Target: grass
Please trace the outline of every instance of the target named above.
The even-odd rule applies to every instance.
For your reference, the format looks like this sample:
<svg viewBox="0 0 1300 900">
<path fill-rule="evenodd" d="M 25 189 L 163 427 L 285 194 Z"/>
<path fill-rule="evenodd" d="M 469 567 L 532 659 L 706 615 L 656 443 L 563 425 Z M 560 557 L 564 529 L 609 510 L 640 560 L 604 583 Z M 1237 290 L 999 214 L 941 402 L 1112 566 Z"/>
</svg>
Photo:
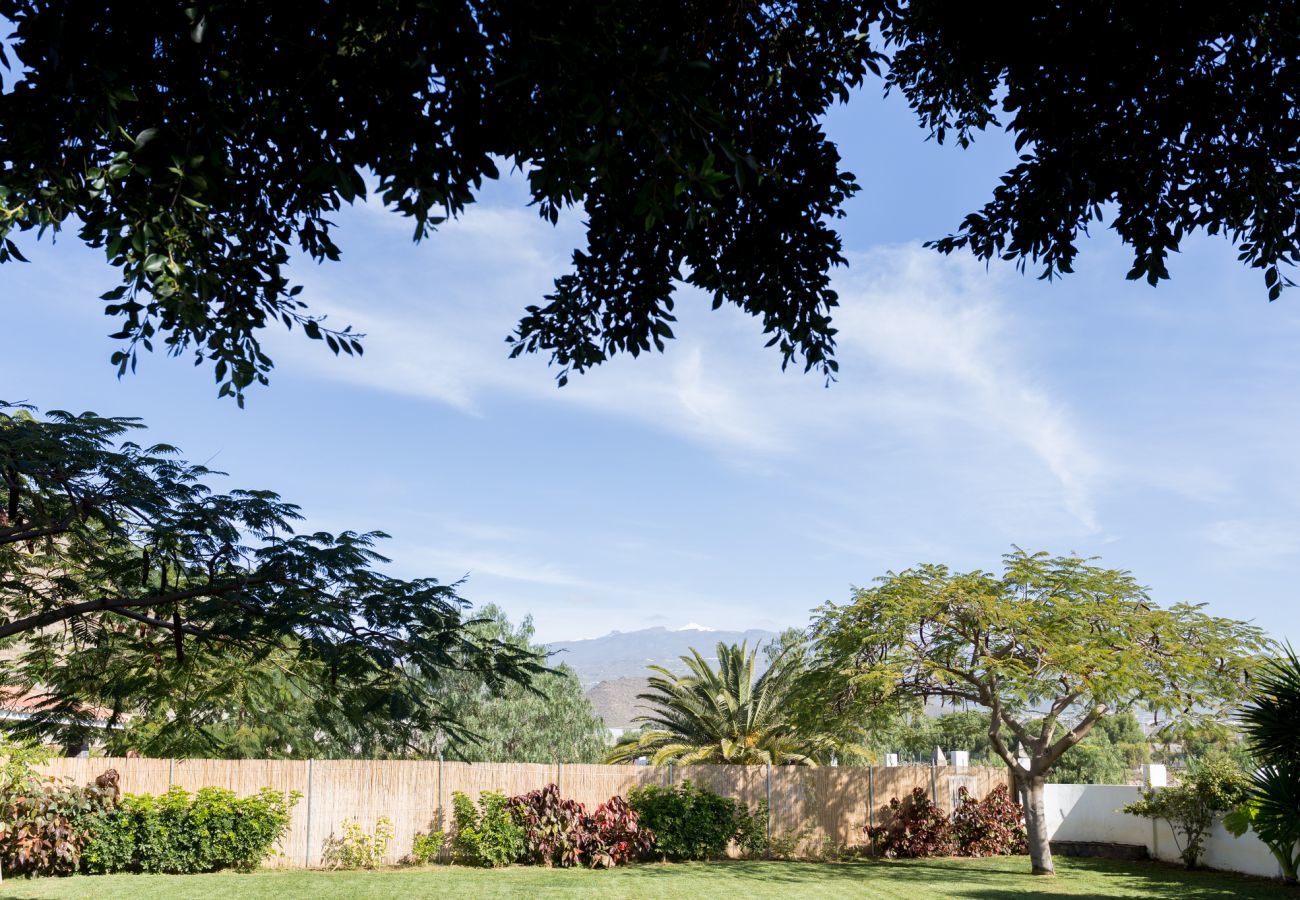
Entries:
<svg viewBox="0 0 1300 900">
<path fill-rule="evenodd" d="M 995 900 L 1020 897 L 1149 898 L 1176 900 L 1264 900 L 1268 898 L 1300 898 L 1300 894 L 1267 881 L 1217 873 L 1187 872 L 1160 864 L 1057 858 L 1058 876 L 1038 879 L 1027 874 L 1026 858 L 949 859 L 831 864 L 765 862 L 641 865 L 610 871 L 560 870 L 526 867 L 491 870 L 445 867 L 355 872 L 262 871 L 254 874 L 85 876 L 60 879 L 7 880 L 0 884 L 0 898 L 78 898 L 90 896 L 140 900 L 151 898 L 215 900 L 233 897 L 272 900 L 390 897 L 541 898 L 587 897 L 616 898 L 740 897 L 748 898 L 847 897 L 895 900 L 948 897 L 957 900 Z"/>
</svg>

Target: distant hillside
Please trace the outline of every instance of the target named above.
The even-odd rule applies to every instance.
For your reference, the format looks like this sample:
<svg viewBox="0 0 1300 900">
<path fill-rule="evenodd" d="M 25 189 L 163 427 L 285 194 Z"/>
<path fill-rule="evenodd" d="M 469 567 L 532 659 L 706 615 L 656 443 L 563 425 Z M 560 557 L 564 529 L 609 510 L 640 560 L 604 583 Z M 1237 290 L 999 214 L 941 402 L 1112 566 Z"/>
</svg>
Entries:
<svg viewBox="0 0 1300 900">
<path fill-rule="evenodd" d="M 607 728 L 616 729 L 631 729 L 640 727 L 631 720 L 644 712 L 638 706 L 637 695 L 646 691 L 647 683 L 645 678 L 628 676 L 599 682 L 586 691 L 587 695 L 595 712 L 604 722 Z"/>
<path fill-rule="evenodd" d="M 599 682 L 627 678 L 645 678 L 647 665 L 660 665 L 676 673 L 684 670 L 679 658 L 694 647 L 711 660 L 714 656 L 713 650 L 718 642 L 735 643 L 747 641 L 751 647 L 777 638 L 776 633 L 759 629 L 740 631 L 718 631 L 689 626 L 678 630 L 657 627 L 628 632 L 613 632 L 600 638 L 557 642 L 547 645 L 553 664 L 564 663 L 575 671 L 584 687 L 589 688 Z"/>
</svg>

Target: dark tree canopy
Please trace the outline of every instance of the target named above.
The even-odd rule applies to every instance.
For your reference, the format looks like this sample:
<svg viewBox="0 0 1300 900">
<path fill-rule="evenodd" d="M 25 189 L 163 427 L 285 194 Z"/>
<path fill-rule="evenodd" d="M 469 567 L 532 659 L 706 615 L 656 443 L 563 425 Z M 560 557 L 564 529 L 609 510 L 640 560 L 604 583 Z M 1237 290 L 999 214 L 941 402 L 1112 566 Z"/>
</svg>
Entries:
<svg viewBox="0 0 1300 900">
<path fill-rule="evenodd" d="M 534 204 L 553 223 L 566 207 L 581 207 L 588 241 L 539 307 L 529 307 L 516 336 L 516 349 L 547 352 L 564 370 L 582 370 L 621 350 L 637 354 L 670 339 L 674 285 L 687 282 L 760 318 L 786 358 L 833 370 L 828 268 L 840 260 L 840 241 L 828 224 L 855 186 L 817 120 L 821 112 L 862 78 L 864 63 L 852 8 L 819 0 L 770 4 L 730 2 L 552 3 L 374 0 L 287 4 L 202 2 L 161 6 L 3 1 L 0 14 L 16 23 L 13 54 L 28 70 L 11 93 L 0 95 L 0 238 L 11 229 L 48 228 L 75 218 L 81 238 L 121 269 L 122 285 L 105 295 L 127 347 L 115 357 L 121 368 L 154 342 L 213 361 L 224 394 L 263 380 L 271 362 L 259 350 L 257 330 L 279 319 L 350 353 L 360 349 L 351 333 L 330 333 L 308 314 L 283 268 L 294 248 L 317 260 L 338 259 L 329 216 L 367 193 L 367 173 L 384 205 L 412 219 L 416 239 L 463 210 L 503 163 L 525 168 Z"/>
<path fill-rule="evenodd" d="M 417 240 L 462 212 L 503 165 L 521 168 L 540 216 L 555 223 L 564 209 L 581 210 L 587 237 L 549 295 L 524 311 L 512 351 L 548 353 L 564 379 L 617 353 L 660 349 L 672 335 L 675 290 L 686 283 L 758 317 L 785 360 L 834 375 L 831 268 L 844 260 L 833 222 L 857 186 L 820 124 L 823 113 L 874 73 L 902 92 L 935 137 L 966 143 L 981 129 L 1006 126 L 1023 155 L 986 204 L 935 246 L 1042 265 L 1045 276 L 1071 271 L 1080 232 L 1106 218 L 1134 252 L 1133 278 L 1165 279 L 1167 255 L 1193 230 L 1227 235 L 1276 296 L 1287 281 L 1278 266 L 1297 259 L 1297 16 L 1276 4 L 1230 1 L 1189 13 L 1181 3 L 1036 3 L 989 9 L 932 0 L 738 2 L 532 3 L 515 0 L 343 0 L 295 4 L 206 0 L 174 5 L 0 0 L 0 15 L 11 21 L 9 92 L 0 93 L 0 261 L 20 257 L 14 233 L 71 226 L 122 273 L 105 298 L 124 345 L 113 358 L 123 372 L 153 343 L 213 365 L 222 393 L 241 393 L 271 369 L 257 334 L 278 320 L 349 354 L 361 351 L 358 336 L 314 318 L 284 268 L 295 250 L 317 261 L 338 259 L 330 216 L 368 193 L 411 221 Z"/>
<path fill-rule="evenodd" d="M 273 666 L 294 692 L 304 692 L 341 728 L 367 724 L 372 748 L 399 750 L 415 736 L 436 728 L 457 731 L 439 691 L 448 672 L 468 670 L 489 687 L 524 681 L 544 670 L 540 658 L 525 648 L 477 635 L 455 586 L 427 578 L 402 581 L 375 569 L 386 561 L 374 548 L 382 533 L 294 533 L 300 510 L 269 491 L 214 492 L 205 482 L 218 474 L 179 459 L 173 447 L 139 445 L 125 439 L 141 428 L 136 420 L 51 411 L 41 420 L 22 408 L 0 403 L 0 645 L 13 648 L 0 666 L 0 682 L 45 698 L 29 726 L 47 736 L 84 736 L 87 703 L 106 707 L 112 720 L 169 708 L 168 728 L 218 725 L 222 716 L 210 697 L 239 692 L 273 709 L 267 681 L 249 686 L 249 676 Z"/>
<path fill-rule="evenodd" d="M 1045 278 L 1071 271 L 1079 236 L 1093 221 L 1109 223 L 1135 254 L 1129 277 L 1155 283 L 1169 276 L 1165 260 L 1191 231 L 1228 235 L 1245 262 L 1262 269 L 1272 299 L 1289 283 L 1277 266 L 1300 260 L 1300 113 L 1295 102 L 1300 84 L 1300 21 L 1293 4 L 1231 1 L 1202 7 L 1177 3 L 1079 2 L 1014 4 L 992 13 L 981 5 L 925 0 L 896 6 L 884 19 L 893 50 L 888 81 L 900 90 L 940 141 L 951 131 L 962 144 L 976 131 L 1001 124 L 1015 137 L 1020 160 L 995 188 L 991 200 L 935 246 L 946 252 L 966 247 L 985 260 L 996 257 L 1041 263 Z"/>
</svg>

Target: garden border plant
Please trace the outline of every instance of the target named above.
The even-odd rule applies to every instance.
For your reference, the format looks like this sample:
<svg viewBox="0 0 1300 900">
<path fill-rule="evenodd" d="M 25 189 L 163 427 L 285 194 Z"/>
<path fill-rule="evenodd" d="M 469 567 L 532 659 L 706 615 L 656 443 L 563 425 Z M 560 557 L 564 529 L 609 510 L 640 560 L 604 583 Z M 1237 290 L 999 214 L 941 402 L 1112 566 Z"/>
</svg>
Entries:
<svg viewBox="0 0 1300 900">
<path fill-rule="evenodd" d="M 374 829 L 368 832 L 357 818 L 345 818 L 341 824 L 342 835 L 332 833 L 326 838 L 322 851 L 322 866 L 331 869 L 351 870 L 358 869 L 374 869 L 380 866 L 395 834 L 393 823 L 388 816 L 380 816 L 375 821 Z M 422 835 L 416 835 L 417 841 Z"/>
<path fill-rule="evenodd" d="M 977 800 L 964 786 L 959 788 L 957 807 L 950 816 L 943 812 L 923 787 L 916 787 L 904 798 L 893 797 L 879 812 L 881 821 L 880 825 L 868 825 L 865 829 L 874 852 L 886 858 L 919 858 L 939 856 L 980 857 L 1026 854 L 1028 850 L 1028 836 L 1025 825 L 1023 807 L 1012 799 L 1007 785 L 997 785 L 981 800 Z"/>
<path fill-rule="evenodd" d="M 1164 821 L 1169 825 L 1185 867 L 1190 870 L 1197 868 L 1204 853 L 1205 844 L 1215 820 L 1239 806 L 1247 798 L 1250 788 L 1250 778 L 1227 756 L 1212 756 L 1192 762 L 1179 785 L 1146 789 L 1139 800 L 1124 806 L 1122 811 L 1131 815 Z"/>
<path fill-rule="evenodd" d="M 267 787 L 250 796 L 239 797 L 232 791 L 215 787 L 204 787 L 193 793 L 174 785 L 162 794 L 124 794 L 117 804 L 99 812 L 86 823 L 91 835 L 82 858 L 82 870 L 90 875 L 123 872 L 189 874 L 232 869 L 250 872 L 275 852 L 275 847 L 288 831 L 292 810 L 301 795 L 297 792 L 283 793 Z"/>
<path fill-rule="evenodd" d="M 628 792 L 628 803 L 639 816 L 643 825 L 655 833 L 656 841 L 651 854 L 662 859 L 677 861 L 718 859 L 724 857 L 730 844 L 735 842 L 743 855 L 763 856 L 768 851 L 766 829 L 766 800 L 756 812 L 733 799 L 716 794 L 686 779 L 679 786 L 667 787 L 652 785 L 631 788 Z"/>
<path fill-rule="evenodd" d="M 73 785 L 69 780 L 39 774 L 33 767 L 49 759 L 50 753 L 46 748 L 24 744 L 4 744 L 0 749 L 6 759 L 0 767 L 0 869 L 6 875 L 67 875 L 77 871 L 82 864 L 84 854 L 91 840 L 90 823 L 117 800 L 117 774 L 111 770 L 88 786 Z"/>
<path fill-rule="evenodd" d="M 6 875 L 68 875 L 79 871 L 90 875 L 119 872 L 200 873 L 229 868 L 250 871 L 270 855 L 289 828 L 291 812 L 299 797 L 296 791 L 287 795 L 268 788 L 242 798 L 223 788 L 205 787 L 192 794 L 177 785 L 162 794 L 119 794 L 117 771 L 110 769 L 89 785 L 75 785 L 69 780 L 39 774 L 34 767 L 51 758 L 46 748 L 20 744 L 0 745 L 5 760 L 0 767 L 0 867 Z"/>
</svg>

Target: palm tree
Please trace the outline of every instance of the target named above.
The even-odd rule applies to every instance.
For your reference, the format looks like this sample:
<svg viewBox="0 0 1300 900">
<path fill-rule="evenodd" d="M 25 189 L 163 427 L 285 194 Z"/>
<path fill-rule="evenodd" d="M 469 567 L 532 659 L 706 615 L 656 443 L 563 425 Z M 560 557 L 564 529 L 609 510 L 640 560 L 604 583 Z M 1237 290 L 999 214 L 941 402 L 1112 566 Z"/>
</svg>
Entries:
<svg viewBox="0 0 1300 900">
<path fill-rule="evenodd" d="M 1281 657 L 1264 661 L 1255 676 L 1254 695 L 1241 716 L 1241 724 L 1249 747 L 1261 764 L 1253 779 L 1251 795 L 1246 804 L 1224 822 L 1238 836 L 1250 827 L 1270 849 L 1283 869 L 1285 882 L 1295 885 L 1300 871 L 1300 657 L 1288 646 Z"/>
<path fill-rule="evenodd" d="M 682 763 L 774 764 L 817 766 L 817 757 L 829 755 L 835 744 L 827 735 L 800 734 L 788 717 L 788 701 L 802 670 L 802 657 L 788 648 L 773 659 L 767 670 L 755 678 L 757 649 L 719 643 L 716 648 L 718 664 L 715 671 L 696 649 L 681 658 L 690 673 L 680 677 L 659 666 L 651 666 L 650 691 L 639 695 L 649 713 L 635 719 L 651 726 L 626 738 L 610 750 L 608 762 L 625 763 L 647 756 L 653 764 Z"/>
</svg>

